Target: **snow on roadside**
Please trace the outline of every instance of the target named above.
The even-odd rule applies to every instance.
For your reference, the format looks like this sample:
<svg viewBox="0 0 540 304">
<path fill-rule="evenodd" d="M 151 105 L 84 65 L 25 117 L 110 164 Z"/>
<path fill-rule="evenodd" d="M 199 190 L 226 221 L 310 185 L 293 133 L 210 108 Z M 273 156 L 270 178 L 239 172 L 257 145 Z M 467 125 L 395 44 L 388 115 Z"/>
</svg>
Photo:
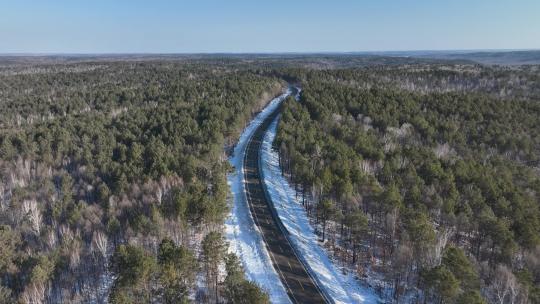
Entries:
<svg viewBox="0 0 540 304">
<path fill-rule="evenodd" d="M 309 222 L 309 219 L 301 203 L 301 199 L 296 198 L 294 189 L 289 184 L 287 180 L 281 174 L 278 153 L 272 149 L 272 144 L 276 135 L 278 118 L 270 126 L 262 144 L 261 161 L 264 181 L 279 216 L 285 227 L 290 234 L 290 238 L 294 246 L 304 258 L 311 273 L 315 275 L 321 286 L 336 303 L 377 303 L 381 302 L 374 291 L 362 286 L 352 274 L 343 274 L 336 265 L 332 262 L 327 253 L 318 243 L 318 238 Z"/>
<path fill-rule="evenodd" d="M 272 265 L 270 257 L 260 234 L 254 223 L 246 200 L 244 184 L 243 165 L 243 161 L 247 143 L 255 130 L 263 121 L 292 92 L 289 89 L 287 92 L 271 101 L 251 122 L 246 128 L 241 135 L 238 143 L 235 147 L 233 155 L 228 159 L 235 171 L 227 176 L 229 186 L 232 193 L 232 204 L 230 213 L 225 225 L 225 236 L 229 243 L 229 251 L 235 253 L 241 260 L 248 279 L 255 282 L 265 289 L 269 294 L 272 303 L 291 303 L 278 275 Z"/>
</svg>

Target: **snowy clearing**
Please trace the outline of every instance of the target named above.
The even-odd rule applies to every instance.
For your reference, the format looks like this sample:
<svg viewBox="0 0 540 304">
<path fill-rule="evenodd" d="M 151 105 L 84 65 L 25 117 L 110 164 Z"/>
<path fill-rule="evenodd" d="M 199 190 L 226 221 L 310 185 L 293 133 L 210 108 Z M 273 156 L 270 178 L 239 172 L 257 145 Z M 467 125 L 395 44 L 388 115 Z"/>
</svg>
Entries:
<svg viewBox="0 0 540 304">
<path fill-rule="evenodd" d="M 255 130 L 269 114 L 273 112 L 285 98 L 291 94 L 290 89 L 286 93 L 272 100 L 250 123 L 243 132 L 239 140 L 229 161 L 234 168 L 234 172 L 228 175 L 227 179 L 232 194 L 231 211 L 225 225 L 225 234 L 229 244 L 229 251 L 234 253 L 240 257 L 248 279 L 255 282 L 264 288 L 269 294 L 272 303 L 291 303 L 278 275 L 272 265 L 270 257 L 260 234 L 252 219 L 249 207 L 246 200 L 244 182 L 244 175 L 242 170 L 245 151 L 247 143 Z"/>
<path fill-rule="evenodd" d="M 273 150 L 272 146 L 277 130 L 278 117 L 270 126 L 265 136 L 262 146 L 261 157 L 262 170 L 264 181 L 279 216 L 285 227 L 290 234 L 290 238 L 297 252 L 303 256 L 311 274 L 315 276 L 321 287 L 325 289 L 327 294 L 337 303 L 377 303 L 381 302 L 374 291 L 362 286 L 358 280 L 351 274 L 343 274 L 337 266 L 333 264 L 327 253 L 318 243 L 318 238 L 309 222 L 309 219 L 301 203 L 301 199 L 296 198 L 294 189 L 290 186 L 287 180 L 281 174 L 278 155 L 277 151 Z"/>
</svg>

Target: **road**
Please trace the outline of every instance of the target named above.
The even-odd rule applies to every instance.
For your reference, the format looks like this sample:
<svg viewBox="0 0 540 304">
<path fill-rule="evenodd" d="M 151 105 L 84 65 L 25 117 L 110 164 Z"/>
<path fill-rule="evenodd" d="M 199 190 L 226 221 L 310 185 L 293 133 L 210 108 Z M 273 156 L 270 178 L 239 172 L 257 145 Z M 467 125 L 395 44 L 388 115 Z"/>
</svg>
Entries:
<svg viewBox="0 0 540 304">
<path fill-rule="evenodd" d="M 296 254 L 286 235 L 286 231 L 277 214 L 270 199 L 265 193 L 260 172 L 260 156 L 261 144 L 268 127 L 280 112 L 281 107 L 278 107 L 274 112 L 270 114 L 256 130 L 248 142 L 244 158 L 244 180 L 246 192 L 246 196 L 252 216 L 262 235 L 267 249 L 270 255 L 274 268 L 278 274 L 290 298 L 293 303 L 327 303 L 323 294 L 319 289 L 310 275 Z"/>
</svg>

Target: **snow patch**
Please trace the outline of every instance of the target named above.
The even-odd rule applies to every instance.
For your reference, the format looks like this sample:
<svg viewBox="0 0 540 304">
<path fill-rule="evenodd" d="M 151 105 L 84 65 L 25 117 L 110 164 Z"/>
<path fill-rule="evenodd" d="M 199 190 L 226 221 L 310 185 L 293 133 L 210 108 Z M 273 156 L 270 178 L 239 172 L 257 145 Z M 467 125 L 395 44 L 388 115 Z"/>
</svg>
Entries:
<svg viewBox="0 0 540 304">
<path fill-rule="evenodd" d="M 296 250 L 303 258 L 308 267 L 311 274 L 315 276 L 319 284 L 336 303 L 377 303 L 381 302 L 373 290 L 361 285 L 358 279 L 351 273 L 344 274 L 332 261 L 325 250 L 319 245 L 317 236 L 301 203 L 301 198 L 297 198 L 294 190 L 289 184 L 285 177 L 281 175 L 278 153 L 272 147 L 277 129 L 278 117 L 273 121 L 264 137 L 261 149 L 261 160 L 264 182 L 280 218 L 283 224 L 290 234 L 290 238 Z"/>
<path fill-rule="evenodd" d="M 230 164 L 234 167 L 234 172 L 227 176 L 229 186 L 232 194 L 231 201 L 231 211 L 225 223 L 225 236 L 229 243 L 229 252 L 233 252 L 240 258 L 246 273 L 247 279 L 255 282 L 268 292 L 272 303 L 291 303 L 284 287 L 278 275 L 272 265 L 271 259 L 259 231 L 256 226 L 251 216 L 245 193 L 243 167 L 244 156 L 248 140 L 253 134 L 256 129 L 264 120 L 270 114 L 275 110 L 284 99 L 293 92 L 289 89 L 287 92 L 272 100 L 250 123 L 245 129 L 241 135 L 238 143 L 234 149 L 234 153 L 229 159 Z"/>
</svg>

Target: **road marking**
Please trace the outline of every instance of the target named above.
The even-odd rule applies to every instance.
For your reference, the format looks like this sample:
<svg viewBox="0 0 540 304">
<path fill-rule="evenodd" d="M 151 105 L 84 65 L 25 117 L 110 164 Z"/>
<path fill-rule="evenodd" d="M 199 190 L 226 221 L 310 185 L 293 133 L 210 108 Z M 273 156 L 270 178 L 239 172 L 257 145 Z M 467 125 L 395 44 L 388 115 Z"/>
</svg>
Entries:
<svg viewBox="0 0 540 304">
<path fill-rule="evenodd" d="M 274 255 L 265 239 L 264 232 L 261 230 L 259 230 L 261 234 L 263 240 L 268 250 L 270 256 L 275 268 L 277 268 L 281 280 L 284 286 L 287 290 L 287 292 L 290 296 L 293 303 L 299 303 L 280 268 Z M 253 203 L 252 198 L 249 192 L 249 186 L 246 184 L 244 193 L 247 201 L 250 207 L 250 211 L 253 209 Z M 247 161 L 247 157 L 248 153 L 247 152 L 250 148 L 250 146 L 254 136 L 254 132 L 248 140 L 247 145 L 247 149 L 243 152 L 245 153 L 243 167 L 245 168 Z M 258 217 L 255 212 L 250 212 L 252 216 L 257 227 L 261 226 L 260 225 Z M 246 180 L 246 173 L 244 169 L 244 184 Z"/>
<path fill-rule="evenodd" d="M 321 295 L 326 303 L 333 303 L 321 290 L 314 280 L 304 264 L 297 254 L 290 241 L 280 225 L 281 221 L 275 218 L 274 213 L 269 209 L 272 202 L 267 200 L 265 195 L 264 200 L 257 197 L 252 197 L 252 194 L 259 196 L 261 191 L 257 186 L 262 186 L 261 177 L 259 168 L 260 162 L 260 155 L 259 151 L 262 140 L 255 138 L 261 135 L 262 126 L 275 114 L 271 113 L 264 119 L 251 135 L 243 152 L 245 153 L 244 158 L 243 167 L 245 189 L 244 194 L 249 205 L 252 217 L 265 244 L 274 266 L 277 270 L 282 281 L 293 303 L 299 303 L 285 276 L 282 271 L 269 245 L 266 241 L 265 234 L 269 236 L 269 230 L 275 237 L 275 231 L 266 229 L 260 225 L 260 221 L 264 218 L 258 218 L 266 215 L 270 210 L 274 225 L 279 229 L 279 242 L 283 239 L 290 248 L 297 261 L 300 263 L 301 268 L 307 275 L 309 280 L 317 287 L 320 297 Z M 255 152 L 257 157 L 248 157 L 248 154 Z M 265 211 L 258 215 L 258 206 Z M 296 279 L 304 291 L 304 287 L 300 281 Z M 278 245 L 282 253 L 284 253 L 282 246 Z M 250 171 L 246 170 L 246 166 L 251 166 Z M 287 262 L 292 271 L 291 263 Z M 267 221 L 269 224 L 269 219 L 265 217 Z M 267 190 L 262 189 L 263 192 Z M 264 131 L 262 134 L 264 136 Z"/>
</svg>

